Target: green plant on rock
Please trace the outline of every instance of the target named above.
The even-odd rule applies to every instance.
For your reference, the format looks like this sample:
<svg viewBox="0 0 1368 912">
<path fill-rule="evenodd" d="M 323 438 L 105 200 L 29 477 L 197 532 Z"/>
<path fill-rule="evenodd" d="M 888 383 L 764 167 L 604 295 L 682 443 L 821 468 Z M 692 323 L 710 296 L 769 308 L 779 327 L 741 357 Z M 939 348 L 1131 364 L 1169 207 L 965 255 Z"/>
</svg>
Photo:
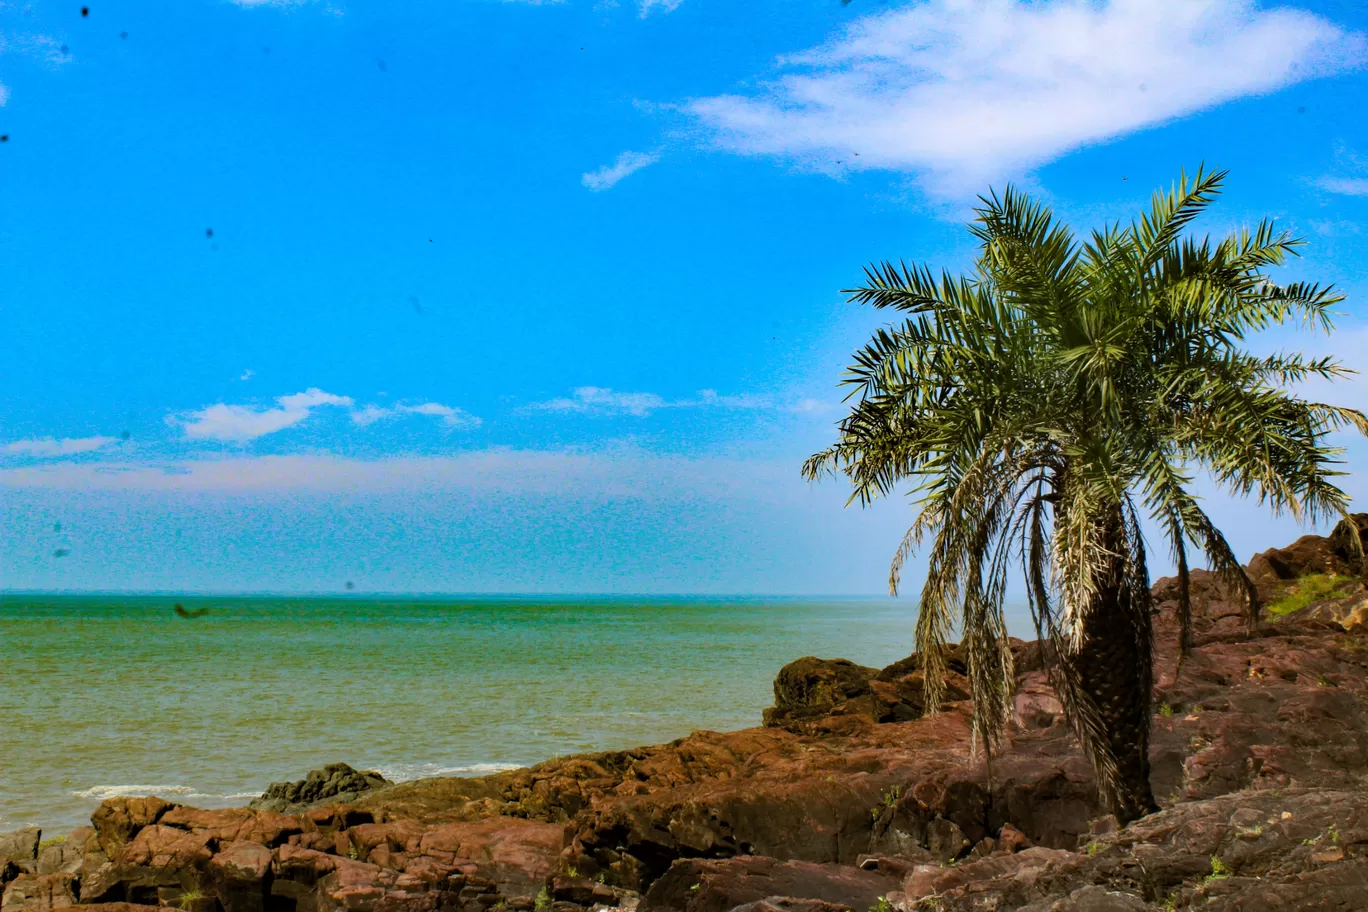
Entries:
<svg viewBox="0 0 1368 912">
<path fill-rule="evenodd" d="M 47 838 L 40 842 L 38 847 L 40 850 L 55 846 L 64 845 L 67 841 L 69 837 L 62 835 Z"/>
<path fill-rule="evenodd" d="M 580 876 L 577 866 L 571 865 L 566 868 L 566 875 L 573 879 L 578 879 Z"/>
<path fill-rule="evenodd" d="M 193 887 L 182 892 L 175 900 L 176 904 L 180 909 L 185 910 L 190 909 L 192 905 L 204 899 L 205 895 L 199 887 Z"/>
<path fill-rule="evenodd" d="M 1268 603 L 1265 608 L 1270 615 L 1277 616 L 1288 615 L 1318 602 L 1335 596 L 1344 583 L 1352 581 L 1352 577 L 1334 574 L 1315 574 L 1299 578 L 1291 583 L 1279 596 Z"/>
<path fill-rule="evenodd" d="M 1202 886 L 1208 885 L 1214 882 L 1225 879 L 1231 876 L 1231 871 L 1218 856 L 1210 856 L 1211 873 L 1202 880 Z"/>
<path fill-rule="evenodd" d="M 534 909 L 538 912 L 549 912 L 553 904 L 552 897 L 547 887 L 543 886 L 537 894 L 534 900 Z"/>
<path fill-rule="evenodd" d="M 1159 710 L 1159 715 L 1166 718 L 1174 716 L 1175 711 L 1174 707 L 1170 704 L 1166 703 L 1161 703 Z"/>
<path fill-rule="evenodd" d="M 892 912 L 892 905 L 886 896 L 880 896 L 874 904 L 869 908 L 869 912 Z"/>
<path fill-rule="evenodd" d="M 1228 490 L 1313 521 L 1348 514 L 1329 434 L 1349 425 L 1368 435 L 1368 419 L 1358 410 L 1309 401 L 1288 390 L 1307 378 L 1335 379 L 1350 373 L 1333 360 L 1292 354 L 1257 356 L 1243 346 L 1247 335 L 1295 320 L 1329 330 L 1338 292 L 1311 283 L 1276 284 L 1265 271 L 1285 263 L 1300 243 L 1267 221 L 1214 242 L 1185 235 L 1189 225 L 1218 196 L 1226 173 L 1200 171 L 1165 194 L 1156 194 L 1149 210 L 1129 225 L 1108 225 L 1080 241 L 1043 206 L 1013 188 L 985 198 L 970 229 L 981 246 L 972 270 L 962 277 L 890 262 L 869 266 L 863 286 L 848 290 L 851 301 L 900 312 L 900 321 L 877 330 L 846 373 L 855 405 L 839 424 L 837 442 L 805 463 L 805 476 L 845 475 L 862 505 L 912 486 L 920 511 L 891 562 L 890 590 L 896 594 L 904 562 L 923 539 L 932 540 L 915 631 L 931 711 L 945 694 L 949 639 L 959 629 L 975 708 L 973 740 L 993 750 L 1012 712 L 1013 659 L 1003 612 L 1011 564 L 1019 560 L 1029 603 L 1064 709 L 1092 764 L 1103 800 L 1123 825 L 1157 808 L 1149 783 L 1153 634 L 1143 517 L 1162 528 L 1177 564 L 1182 652 L 1191 648 L 1190 545 L 1244 598 L 1251 625 L 1259 616 L 1258 595 L 1231 548 L 1191 490 L 1198 471 L 1206 471 Z"/>
</svg>

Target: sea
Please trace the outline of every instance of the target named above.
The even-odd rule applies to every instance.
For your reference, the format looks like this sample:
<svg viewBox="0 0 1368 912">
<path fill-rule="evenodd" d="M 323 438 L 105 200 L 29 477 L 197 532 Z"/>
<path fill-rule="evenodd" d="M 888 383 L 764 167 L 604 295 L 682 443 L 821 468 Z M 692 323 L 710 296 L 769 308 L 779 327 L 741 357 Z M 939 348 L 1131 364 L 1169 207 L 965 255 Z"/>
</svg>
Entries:
<svg viewBox="0 0 1368 912">
<path fill-rule="evenodd" d="M 100 801 L 113 796 L 151 794 L 206 808 L 244 805 L 274 781 L 300 778 L 309 770 L 338 760 L 398 780 L 445 775 L 472 776 L 531 764 L 560 755 L 662 743 L 699 730 L 725 731 L 759 725 L 779 667 L 800 656 L 839 657 L 881 667 L 912 652 L 914 600 L 754 598 L 247 597 L 0 594 L 0 832 L 34 824 L 55 835 L 85 823 Z"/>
</svg>

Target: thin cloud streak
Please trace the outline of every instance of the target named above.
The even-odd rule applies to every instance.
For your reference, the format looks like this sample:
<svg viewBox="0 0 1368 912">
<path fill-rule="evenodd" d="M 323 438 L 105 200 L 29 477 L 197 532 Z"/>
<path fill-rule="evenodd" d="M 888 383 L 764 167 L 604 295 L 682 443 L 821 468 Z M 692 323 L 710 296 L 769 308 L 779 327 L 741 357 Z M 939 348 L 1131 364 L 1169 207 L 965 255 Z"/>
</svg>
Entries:
<svg viewBox="0 0 1368 912">
<path fill-rule="evenodd" d="M 636 417 L 647 417 L 656 411 L 667 409 L 713 408 L 737 410 L 769 410 L 802 413 L 812 413 L 826 411 L 835 406 L 808 397 L 792 404 L 786 404 L 773 397 L 753 394 L 721 395 L 711 389 L 699 390 L 695 399 L 667 400 L 658 394 L 646 392 L 620 392 L 607 387 L 583 386 L 575 389 L 571 397 L 560 397 L 527 406 L 526 409 L 604 416 L 625 415 Z"/>
<path fill-rule="evenodd" d="M 58 439 L 50 437 L 25 439 L 12 442 L 0 448 L 0 453 L 38 458 L 48 458 L 66 456 L 93 452 L 117 443 L 116 438 L 104 436 L 93 436 L 85 438 L 68 438 Z"/>
<path fill-rule="evenodd" d="M 658 161 L 659 156 L 655 154 L 626 151 L 619 155 L 613 164 L 604 166 L 595 171 L 583 174 L 581 180 L 582 185 L 592 191 L 599 192 L 609 189 L 630 175 Z"/>
<path fill-rule="evenodd" d="M 907 7 L 863 16 L 830 43 L 779 59 L 781 74 L 758 92 L 698 98 L 685 105 L 716 146 L 740 154 L 777 156 L 817 170 L 882 169 L 915 173 L 933 193 L 951 194 L 1025 172 L 1087 144 L 1105 141 L 1241 97 L 1270 92 L 1302 80 L 1362 66 L 1365 39 L 1311 13 L 1287 8 L 1265 10 L 1246 0 L 1137 0 L 1033 2 L 1022 0 L 930 0 Z"/>
<path fill-rule="evenodd" d="M 469 429 L 478 427 L 483 423 L 482 419 L 459 408 L 435 402 L 428 402 L 414 405 L 401 404 L 391 407 L 384 407 L 372 404 L 351 413 L 351 419 L 356 425 L 364 427 L 382 421 L 415 415 L 440 418 L 442 424 L 450 428 Z"/>
</svg>

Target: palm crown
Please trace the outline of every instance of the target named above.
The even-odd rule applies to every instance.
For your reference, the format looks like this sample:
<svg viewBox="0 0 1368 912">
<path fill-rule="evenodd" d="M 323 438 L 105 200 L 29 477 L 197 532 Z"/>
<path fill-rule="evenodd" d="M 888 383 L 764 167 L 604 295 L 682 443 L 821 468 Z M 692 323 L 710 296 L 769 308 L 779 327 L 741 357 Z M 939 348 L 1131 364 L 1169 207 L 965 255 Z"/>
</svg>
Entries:
<svg viewBox="0 0 1368 912">
<path fill-rule="evenodd" d="M 1002 607 L 1010 569 L 1020 563 L 1039 636 L 1047 644 L 1060 697 L 1096 770 L 1103 795 L 1124 821 L 1153 809 L 1147 755 L 1151 674 L 1151 622 L 1142 515 L 1164 529 L 1179 569 L 1184 650 L 1189 645 L 1188 547 L 1193 544 L 1247 599 L 1251 622 L 1257 619 L 1258 598 L 1227 543 L 1190 491 L 1194 470 L 1204 469 L 1228 489 L 1313 520 L 1348 512 L 1327 433 L 1349 424 L 1368 434 L 1368 420 L 1358 411 L 1303 400 L 1285 386 L 1312 377 L 1335 378 L 1348 373 L 1334 361 L 1290 354 L 1256 357 L 1241 345 L 1250 333 L 1295 319 L 1329 330 L 1338 295 L 1329 286 L 1272 283 L 1263 270 L 1282 264 L 1300 243 L 1266 222 L 1216 243 L 1184 237 L 1184 229 L 1217 196 L 1226 172 L 1199 172 L 1154 198 L 1149 212 L 1128 226 L 1108 226 L 1081 243 L 1042 206 L 1012 189 L 983 199 L 970 230 L 982 244 L 973 273 L 960 277 L 887 263 L 866 268 L 866 285 L 848 291 L 852 301 L 905 312 L 903 320 L 876 332 L 847 373 L 855 402 L 833 446 L 807 460 L 804 475 L 843 472 L 854 485 L 852 500 L 867 502 L 914 481 L 920 512 L 893 559 L 889 588 L 896 593 L 903 562 L 925 535 L 933 537 L 915 634 L 932 707 L 942 691 L 945 645 L 960 627 L 976 706 L 974 735 L 991 750 L 1009 716 L 1013 670 Z"/>
</svg>

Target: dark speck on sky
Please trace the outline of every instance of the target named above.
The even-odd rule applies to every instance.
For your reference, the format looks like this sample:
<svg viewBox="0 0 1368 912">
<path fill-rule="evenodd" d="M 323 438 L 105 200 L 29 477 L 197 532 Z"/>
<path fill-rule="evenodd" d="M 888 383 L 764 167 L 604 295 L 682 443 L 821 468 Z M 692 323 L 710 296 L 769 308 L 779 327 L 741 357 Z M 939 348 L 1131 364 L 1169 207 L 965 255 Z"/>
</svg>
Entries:
<svg viewBox="0 0 1368 912">
<path fill-rule="evenodd" d="M 60 532 L 62 527 L 60 521 L 55 523 L 53 528 L 54 532 Z"/>
<path fill-rule="evenodd" d="M 417 296 L 410 296 L 409 300 L 415 312 L 421 315 L 424 311 Z"/>
<path fill-rule="evenodd" d="M 67 44 L 62 44 L 59 49 L 61 54 L 66 55 L 69 53 L 69 48 Z"/>
<path fill-rule="evenodd" d="M 126 441 L 131 438 L 131 433 L 127 430 L 122 431 L 120 436 L 122 440 Z"/>
<path fill-rule="evenodd" d="M 124 31 L 120 33 L 120 38 L 126 40 L 128 36 L 128 32 Z"/>
<path fill-rule="evenodd" d="M 88 17 L 89 13 L 89 7 L 81 7 L 81 17 Z"/>
<path fill-rule="evenodd" d="M 207 238 L 213 239 L 214 233 L 212 228 L 207 228 L 205 232 L 206 239 Z"/>
<path fill-rule="evenodd" d="M 345 589 L 350 591 L 355 589 L 355 585 L 351 580 L 345 582 Z"/>
<path fill-rule="evenodd" d="M 377 67 L 382 71 L 386 71 L 387 67 L 386 62 L 382 59 L 377 59 L 376 62 Z"/>
<path fill-rule="evenodd" d="M 0 134 L 0 142 L 7 142 L 9 139 L 8 134 Z"/>
<path fill-rule="evenodd" d="M 61 558 L 70 554 L 70 549 L 64 548 L 58 548 L 53 551 L 52 554 L 54 558 Z"/>
</svg>

